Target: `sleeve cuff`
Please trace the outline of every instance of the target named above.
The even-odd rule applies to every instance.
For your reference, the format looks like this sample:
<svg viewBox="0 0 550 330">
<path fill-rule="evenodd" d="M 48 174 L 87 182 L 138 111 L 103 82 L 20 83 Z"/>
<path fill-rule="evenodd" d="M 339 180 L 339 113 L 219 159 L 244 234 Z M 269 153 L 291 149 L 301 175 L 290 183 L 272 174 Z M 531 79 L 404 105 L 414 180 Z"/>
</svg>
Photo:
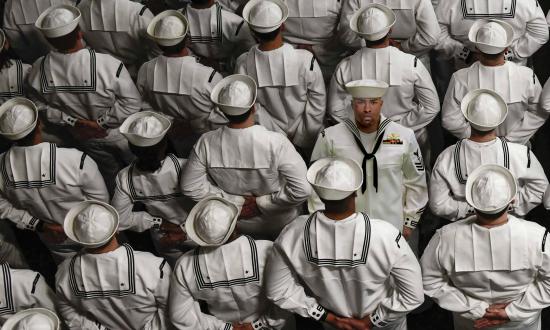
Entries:
<svg viewBox="0 0 550 330">
<path fill-rule="evenodd" d="M 74 127 L 78 119 L 75 118 L 71 116 L 65 115 L 67 116 L 64 116 L 63 120 L 67 125 L 72 126 Z"/>
<path fill-rule="evenodd" d="M 309 316 L 315 320 L 318 321 L 323 321 L 326 319 L 328 312 L 320 305 L 317 304 L 311 308 L 307 311 Z"/>
<path fill-rule="evenodd" d="M 253 329 L 258 330 L 269 329 L 268 325 L 265 321 L 264 318 L 259 318 L 259 319 L 253 322 L 252 321 L 252 325 Z"/>
<path fill-rule="evenodd" d="M 468 47 L 464 47 L 458 52 L 457 57 L 463 60 L 464 62 L 467 59 L 471 52 Z"/>
<path fill-rule="evenodd" d="M 159 217 L 153 217 L 151 221 L 152 223 L 152 224 L 151 228 L 156 229 L 160 229 L 160 227 L 163 221 L 163 219 Z"/>
<path fill-rule="evenodd" d="M 370 315 L 370 319 L 373 325 L 378 328 L 384 327 L 388 325 L 388 323 L 382 320 L 381 316 L 379 314 L 377 309 L 373 314 Z"/>
<path fill-rule="evenodd" d="M 414 229 L 418 226 L 419 220 L 418 218 L 410 216 L 407 216 L 404 221 L 404 226 L 410 228 Z"/>
<path fill-rule="evenodd" d="M 481 301 L 478 305 L 469 311 L 461 314 L 462 317 L 472 320 L 476 320 L 481 318 L 485 315 L 486 311 L 486 309 L 490 306 L 487 302 Z"/>
<path fill-rule="evenodd" d="M 97 122 L 97 123 L 101 128 L 106 129 L 108 128 L 105 126 L 106 122 L 106 120 L 104 116 L 103 115 L 99 117 L 96 122 Z"/>
<path fill-rule="evenodd" d="M 230 323 L 225 323 L 225 325 L 223 329 L 224 330 L 232 330 L 233 328 L 232 324 Z"/>
<path fill-rule="evenodd" d="M 36 231 L 37 228 L 40 223 L 43 223 L 37 218 L 33 217 L 25 226 L 25 229 L 29 230 Z"/>
<path fill-rule="evenodd" d="M 513 52 L 510 50 L 506 50 L 504 53 L 505 60 L 509 61 L 513 61 L 515 57 Z"/>
<path fill-rule="evenodd" d="M 274 205 L 271 200 L 271 195 L 264 195 L 256 198 L 256 203 L 258 207 L 259 210 L 263 213 L 273 212 L 278 210 L 279 208 Z"/>
</svg>

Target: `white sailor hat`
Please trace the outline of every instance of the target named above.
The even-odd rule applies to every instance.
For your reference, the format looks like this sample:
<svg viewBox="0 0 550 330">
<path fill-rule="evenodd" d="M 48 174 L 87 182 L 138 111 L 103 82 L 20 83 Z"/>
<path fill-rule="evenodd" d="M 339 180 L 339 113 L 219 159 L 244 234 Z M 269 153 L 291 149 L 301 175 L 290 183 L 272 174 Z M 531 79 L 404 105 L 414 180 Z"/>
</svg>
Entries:
<svg viewBox="0 0 550 330">
<path fill-rule="evenodd" d="M 461 110 L 464 116 L 473 128 L 479 131 L 489 131 L 495 129 L 505 120 L 508 113 L 508 108 L 506 103 L 499 94 L 491 90 L 485 89 L 478 89 L 468 92 L 461 101 Z"/>
<path fill-rule="evenodd" d="M 195 205 L 190 212 L 186 220 L 185 227 L 188 237 L 194 242 L 200 246 L 219 246 L 225 243 L 234 231 L 239 214 L 239 210 L 237 206 L 230 202 L 222 198 L 212 196 L 202 200 Z"/>
<path fill-rule="evenodd" d="M 490 214 L 495 214 L 505 209 L 515 198 L 517 191 L 517 183 L 512 173 L 504 167 L 492 164 L 483 165 L 474 170 L 468 177 L 466 184 L 466 200 L 473 208 L 483 213 Z"/>
<path fill-rule="evenodd" d="M 166 10 L 155 16 L 151 21 L 147 28 L 147 33 L 149 37 L 161 46 L 173 46 L 178 44 L 183 41 L 188 32 L 189 26 L 188 21 L 185 15 L 179 11 L 175 10 Z"/>
<path fill-rule="evenodd" d="M 255 104 L 257 93 L 257 86 L 255 81 L 250 76 L 239 74 L 234 74 L 223 79 L 215 85 L 211 93 L 211 99 L 225 114 L 235 116 L 240 115 L 246 112 Z"/>
<path fill-rule="evenodd" d="M 60 330 L 60 321 L 57 315 L 53 312 L 44 308 L 30 308 L 32 309 L 23 310 L 8 318 L 6 322 L 2 326 L 1 330 Z"/>
<path fill-rule="evenodd" d="M 350 20 L 350 29 L 357 34 L 367 40 L 372 41 L 380 40 L 388 34 L 396 21 L 395 13 L 389 7 L 379 4 L 372 3 L 362 7 L 353 14 Z"/>
<path fill-rule="evenodd" d="M 121 134 L 127 138 L 129 142 L 136 146 L 142 147 L 146 147 L 155 145 L 161 141 L 170 129 L 171 125 L 171 120 L 159 113 L 152 111 L 143 111 L 141 112 L 135 113 L 128 117 L 119 128 Z"/>
<path fill-rule="evenodd" d="M 242 16 L 251 29 L 259 33 L 269 33 L 279 28 L 286 20 L 289 14 L 289 10 L 286 4 L 280 0 L 250 0 L 243 9 Z"/>
<path fill-rule="evenodd" d="M 354 98 L 365 99 L 369 99 L 380 98 L 384 96 L 389 86 L 386 82 L 376 80 L 366 79 L 364 80 L 358 80 L 349 82 L 345 86 L 347 92 Z"/>
<path fill-rule="evenodd" d="M 23 138 L 29 134 L 37 125 L 38 114 L 38 110 L 35 104 L 31 101 L 25 98 L 17 97 L 8 100 L 0 106 L 0 134 L 6 138 L 13 141 Z"/>
<path fill-rule="evenodd" d="M 489 54 L 497 54 L 503 52 L 513 42 L 514 34 L 513 27 L 509 24 L 503 21 L 493 19 L 489 20 L 482 19 L 480 20 L 475 20 L 469 31 L 468 38 L 482 53 Z"/>
<path fill-rule="evenodd" d="M 330 157 L 320 159 L 313 163 L 307 171 L 307 180 L 321 199 L 328 200 L 343 200 L 361 187 L 363 180 L 363 175 L 361 167 L 352 159 L 341 157 Z"/>
<path fill-rule="evenodd" d="M 93 248 L 100 247 L 108 243 L 115 234 L 118 229 L 119 223 L 119 216 L 117 211 L 109 204 L 103 202 L 90 200 L 84 201 L 71 208 L 65 217 L 64 222 L 64 231 L 68 238 L 86 247 Z"/>
<path fill-rule="evenodd" d="M 51 6 L 42 13 L 38 18 L 34 26 L 47 38 L 56 38 L 64 36 L 75 30 L 78 25 L 81 18 L 81 13 L 78 8 L 70 5 L 63 4 L 61 5 Z"/>
</svg>

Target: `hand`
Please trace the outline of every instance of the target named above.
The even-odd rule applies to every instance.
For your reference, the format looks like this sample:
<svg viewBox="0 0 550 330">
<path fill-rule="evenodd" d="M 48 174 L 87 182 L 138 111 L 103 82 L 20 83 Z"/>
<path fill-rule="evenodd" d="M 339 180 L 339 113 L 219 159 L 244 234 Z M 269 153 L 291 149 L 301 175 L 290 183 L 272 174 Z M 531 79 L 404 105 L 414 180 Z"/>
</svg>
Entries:
<svg viewBox="0 0 550 330">
<path fill-rule="evenodd" d="M 107 136 L 107 131 L 101 127 L 99 125 L 96 121 L 87 120 L 79 119 L 71 129 L 72 134 L 78 139 L 82 140 L 86 140 L 94 138 L 103 138 Z"/>
<path fill-rule="evenodd" d="M 344 330 L 371 330 L 373 325 L 372 324 L 369 315 L 362 319 L 358 319 L 342 317 L 337 316 L 334 314 L 329 312 L 325 321 L 330 324 L 337 329 Z"/>
<path fill-rule="evenodd" d="M 261 214 L 256 203 L 256 197 L 254 196 L 244 196 L 245 200 L 244 204 L 242 205 L 241 212 L 239 218 L 242 219 L 248 219 Z"/>
<path fill-rule="evenodd" d="M 401 50 L 402 49 L 401 44 L 400 42 L 390 38 L 389 40 L 390 46 L 396 47 L 397 48 Z"/>
<path fill-rule="evenodd" d="M 236 322 L 235 321 L 232 325 L 234 330 L 254 330 L 254 329 L 251 323 L 248 323 L 240 324 Z"/>
<path fill-rule="evenodd" d="M 414 230 L 415 229 L 404 226 L 402 232 L 403 237 L 404 237 L 407 241 L 409 238 L 412 234 Z"/>
<path fill-rule="evenodd" d="M 42 227 L 43 238 L 49 243 L 52 244 L 59 244 L 64 242 L 67 238 L 67 237 L 64 232 L 63 226 L 53 223 L 44 223 Z"/>
<path fill-rule="evenodd" d="M 474 324 L 475 329 L 481 329 L 498 326 L 508 323 L 510 320 L 505 310 L 506 306 L 510 303 L 506 303 L 502 304 L 494 304 L 489 306 L 486 310 L 486 312 L 483 318 L 476 320 Z"/>
</svg>

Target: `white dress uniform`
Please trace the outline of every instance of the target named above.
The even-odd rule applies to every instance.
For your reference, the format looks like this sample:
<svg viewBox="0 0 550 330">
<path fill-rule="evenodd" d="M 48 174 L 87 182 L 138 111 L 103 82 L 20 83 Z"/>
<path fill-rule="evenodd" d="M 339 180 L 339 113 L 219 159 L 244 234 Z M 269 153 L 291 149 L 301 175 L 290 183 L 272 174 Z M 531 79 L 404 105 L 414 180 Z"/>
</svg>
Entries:
<svg viewBox="0 0 550 330">
<path fill-rule="evenodd" d="M 336 121 L 341 121 L 345 118 L 353 118 L 353 111 L 351 107 L 351 96 L 346 92 L 345 84 L 355 80 L 370 79 L 384 81 L 390 86 L 383 97 L 384 103 L 382 109 L 384 116 L 413 130 L 425 156 L 428 154 L 429 147 L 428 134 L 426 127 L 437 115 L 440 109 L 439 98 L 430 74 L 422 62 L 412 55 L 405 53 L 394 47 L 389 46 L 384 48 L 363 48 L 341 62 L 338 66 L 330 84 L 328 104 L 327 109 L 331 118 Z"/>
<path fill-rule="evenodd" d="M 181 175 L 186 163 L 186 159 L 180 159 L 170 153 L 162 162 L 161 167 L 154 172 L 142 172 L 133 164 L 121 170 L 117 176 L 115 192 L 111 202 L 118 212 L 121 220 L 119 227 L 120 231 L 127 230 L 142 232 L 152 228 L 151 234 L 157 250 L 173 265 L 183 252 L 179 249 L 167 249 L 162 247 L 159 242 L 162 235 L 158 228 L 154 227 L 164 220 L 177 225 L 183 225 L 192 206 L 191 201 L 183 196 L 180 186 Z M 142 203 L 145 207 L 145 211 L 132 211 L 136 203 Z"/>
<path fill-rule="evenodd" d="M 25 147 L 15 146 L 0 156 L 0 169 L 2 174 L 0 178 L 0 218 L 12 220 L 19 228 L 34 230 L 40 221 L 63 225 L 64 218 L 69 209 L 83 200 L 90 199 L 108 202 L 109 197 L 106 187 L 96 164 L 89 156 L 75 149 L 59 148 L 54 144 L 48 143 Z M 70 256 L 81 248 L 68 239 L 64 243 L 53 245 L 43 240 L 57 259 Z"/>
<path fill-rule="evenodd" d="M 311 188 L 306 179 L 306 165 L 289 140 L 279 133 L 272 132 L 261 126 L 256 125 L 242 129 L 234 129 L 225 127 L 203 134 L 195 146 L 190 156 L 181 182 L 184 194 L 196 201 L 213 194 L 227 199 L 240 206 L 244 203 L 244 196 L 257 196 L 256 203 L 262 215 L 247 219 L 239 219 L 237 226 L 240 233 L 248 234 L 255 238 L 264 238 L 275 239 L 285 225 L 297 217 L 300 211 L 300 207 L 309 195 Z"/>
<path fill-rule="evenodd" d="M 511 142 L 526 144 L 535 133 L 539 127 L 543 125 L 550 113 L 550 109 L 539 109 L 539 100 L 542 88 L 537 77 L 531 68 L 524 67 L 507 60 L 502 66 L 484 66 L 480 62 L 476 62 L 469 67 L 460 70 L 454 73 L 449 84 L 442 108 L 442 126 L 456 137 L 461 138 L 469 138 L 471 131 L 470 125 L 466 120 L 460 108 L 461 101 L 468 92 L 477 89 L 487 89 L 497 92 L 508 105 L 508 114 L 506 119 L 496 130 L 498 136 L 502 136 Z"/>
<path fill-rule="evenodd" d="M 249 28 L 243 18 L 225 9 L 217 2 L 209 8 L 203 9 L 197 9 L 189 5 L 183 8 L 182 11 L 187 17 L 189 24 L 189 34 L 191 39 L 191 43 L 190 47 L 194 53 L 205 60 L 215 62 L 217 66 L 217 70 L 224 73 L 231 73 L 233 67 L 232 63 L 236 57 L 256 43 L 252 36 Z"/>
<path fill-rule="evenodd" d="M 223 77 L 213 69 L 199 63 L 194 56 L 168 57 L 162 55 L 144 64 L 141 68 L 138 75 L 137 86 L 145 101 L 143 106 L 145 110 L 153 109 L 174 118 L 174 131 L 178 131 L 178 125 L 190 126 L 192 132 L 198 135 L 217 128 L 227 122 L 225 116 L 216 109 L 209 96 L 213 88 Z"/>
<path fill-rule="evenodd" d="M 505 309 L 511 323 L 490 329 L 501 329 L 534 330 L 541 329 L 540 320 L 540 310 L 550 304 L 550 281 L 547 276 L 550 269 L 550 253 L 547 244 L 547 230 L 535 223 L 516 218 L 509 214 L 507 223 L 490 229 L 477 225 L 472 218 L 450 224 L 437 231 L 425 251 L 421 261 L 425 294 L 433 298 L 441 307 L 454 312 L 455 330 L 473 329 L 473 320 L 481 318 L 491 303 L 510 303 Z"/>
<path fill-rule="evenodd" d="M 7 0 L 4 7 L 3 28 L 10 42 L 10 46 L 19 57 L 26 63 L 32 64 L 38 58 L 45 55 L 51 50 L 51 46 L 47 42 L 40 32 L 35 29 L 34 24 L 41 13 L 51 6 L 63 4 L 75 5 L 76 0 Z"/>
<path fill-rule="evenodd" d="M 465 192 L 465 184 L 469 174 L 481 165 L 490 164 L 495 164 L 503 166 L 511 171 L 518 182 L 519 187 L 517 196 L 511 212 L 518 216 L 523 216 L 541 203 L 543 195 L 548 185 L 548 181 L 541 165 L 535 156 L 528 147 L 514 143 L 508 142 L 503 138 L 497 138 L 491 141 L 481 143 L 466 139 L 460 140 L 454 145 L 449 147 L 440 154 L 433 170 L 430 182 L 430 207 L 434 214 L 451 221 L 462 219 L 473 214 L 473 208 L 466 203 Z"/>
<path fill-rule="evenodd" d="M 284 0 L 289 10 L 289 15 L 284 24 L 285 28 L 283 35 L 285 41 L 294 45 L 307 45 L 311 46 L 316 58 L 319 62 L 322 71 L 326 81 L 328 81 L 332 75 L 336 66 L 343 57 L 346 50 L 340 40 L 338 30 L 338 24 L 340 20 L 340 14 L 342 6 L 342 1 L 338 0 L 318 0 L 312 1 Z"/>
<path fill-rule="evenodd" d="M 169 329 L 169 323 L 166 308 L 168 299 L 171 270 L 166 261 L 146 252 L 133 251 L 129 245 L 123 245 L 113 251 L 102 254 L 79 254 L 61 264 L 56 275 L 56 291 L 58 295 L 58 309 L 69 329 L 80 330 L 102 329 L 162 330 Z"/>
<path fill-rule="evenodd" d="M 550 112 L 550 80 L 548 80 L 545 84 L 543 89 L 540 95 L 539 104 L 539 110 L 545 113 L 546 113 Z"/>
<path fill-rule="evenodd" d="M 236 12 L 241 6 L 245 5 L 248 0 L 220 0 L 216 1 L 218 2 L 226 9 L 232 12 Z"/>
<path fill-rule="evenodd" d="M 326 105 L 326 90 L 321 70 L 314 56 L 308 51 L 294 48 L 289 44 L 285 44 L 279 48 L 269 51 L 262 51 L 256 45 L 237 59 L 236 72 L 248 75 L 256 81 L 258 87 L 257 100 L 270 114 L 274 123 L 283 131 L 294 145 L 306 149 L 311 148 L 317 135 L 322 128 Z"/>
<path fill-rule="evenodd" d="M 254 329 L 281 329 L 284 325 L 284 313 L 274 306 L 267 299 L 265 295 L 264 280 L 264 271 L 267 257 L 274 243 L 267 241 L 257 241 L 247 236 L 242 236 L 231 242 L 217 247 L 200 247 L 188 252 L 181 257 L 174 269 L 170 294 L 170 317 L 172 322 L 177 329 L 231 329 L 232 322 L 251 323 Z M 206 302 L 210 314 L 201 313 L 198 301 Z"/>
<path fill-rule="evenodd" d="M 119 170 L 128 164 L 133 157 L 128 148 L 126 141 L 116 128 L 123 122 L 125 118 L 139 110 L 141 106 L 141 96 L 124 65 L 110 55 L 98 53 L 91 49 L 86 48 L 73 53 L 65 54 L 54 51 L 36 61 L 33 66 L 28 79 L 33 91 L 32 99 L 36 102 L 40 109 L 45 111 L 48 121 L 52 124 L 64 126 L 73 126 L 78 119 L 95 120 L 102 127 L 107 129 L 107 137 L 99 139 L 90 139 L 86 141 L 78 141 L 82 148 L 96 160 L 106 180 L 109 187 L 114 183 L 114 179 Z"/>
<path fill-rule="evenodd" d="M 56 297 L 54 292 L 49 288 L 44 279 L 40 274 L 31 270 L 23 269 L 13 269 L 6 263 L 1 263 L 0 267 L 2 270 L 2 275 L 0 275 L 0 324 L 2 324 L 11 316 L 20 311 L 32 308 L 45 308 L 55 312 L 56 309 Z"/>
<path fill-rule="evenodd" d="M 441 1 L 436 10 L 436 14 L 440 25 L 441 31 L 438 43 L 435 48 L 448 58 L 455 58 L 455 67 L 459 68 L 464 67 L 464 60 L 468 57 L 469 53 L 476 50 L 468 39 L 468 32 L 476 19 L 497 19 L 505 21 L 513 27 L 514 33 L 514 40 L 506 55 L 506 59 L 525 65 L 528 58 L 547 42 L 549 37 L 549 32 L 542 9 L 536 0 L 505 0 L 499 1 L 481 0 L 450 0 Z"/>
<path fill-rule="evenodd" d="M 25 82 L 31 68 L 30 64 L 24 64 L 21 60 L 11 59 L 7 61 L 7 65 L 0 70 L 0 104 L 1 104 L 14 97 L 21 97 L 25 95 L 25 88 L 26 90 Z"/>
<path fill-rule="evenodd" d="M 398 230 L 384 221 L 369 218 L 366 214 L 356 213 L 345 219 L 338 221 L 331 220 L 321 213 L 300 217 L 285 228 L 275 243 L 266 268 L 266 289 L 268 298 L 280 307 L 305 317 L 320 318 L 325 308 L 338 315 L 345 317 L 362 318 L 369 315 L 376 329 L 406 329 L 406 314 L 421 304 L 423 300 L 420 269 L 418 261 Z"/>
<path fill-rule="evenodd" d="M 396 22 L 389 37 L 401 42 L 402 50 L 420 57 L 425 57 L 429 51 L 437 42 L 440 31 L 434 9 L 429 0 L 400 1 L 394 0 L 350 0 L 343 3 L 340 25 L 340 29 L 342 32 L 342 39 L 343 43 L 350 47 L 359 48 L 363 41 L 351 30 L 349 25 L 351 16 L 363 6 L 373 3 L 380 3 L 392 9 L 396 16 Z"/>
<path fill-rule="evenodd" d="M 404 225 L 415 228 L 428 202 L 428 190 L 422 156 L 413 132 L 409 129 L 382 117 L 379 128 L 374 137 L 374 142 L 372 147 L 365 142 L 364 133 L 360 132 L 355 123 L 348 119 L 334 126 L 325 129 L 319 136 L 311 157 L 312 161 L 322 158 L 331 156 L 348 157 L 362 165 L 364 177 L 363 186 L 357 193 L 356 202 L 356 210 L 364 212 L 375 218 L 386 220 L 396 228 L 401 231 Z M 324 209 L 324 205 L 314 193 L 309 202 L 309 211 Z"/>
<path fill-rule="evenodd" d="M 123 62 L 131 76 L 135 79 L 140 66 L 154 55 L 160 54 L 160 50 L 156 46 L 152 40 L 146 37 L 146 29 L 153 17 L 152 13 L 143 5 L 127 0 L 81 0 L 78 6 L 82 14 L 82 21 L 80 26 L 87 44 L 97 52 L 109 54 Z"/>
</svg>

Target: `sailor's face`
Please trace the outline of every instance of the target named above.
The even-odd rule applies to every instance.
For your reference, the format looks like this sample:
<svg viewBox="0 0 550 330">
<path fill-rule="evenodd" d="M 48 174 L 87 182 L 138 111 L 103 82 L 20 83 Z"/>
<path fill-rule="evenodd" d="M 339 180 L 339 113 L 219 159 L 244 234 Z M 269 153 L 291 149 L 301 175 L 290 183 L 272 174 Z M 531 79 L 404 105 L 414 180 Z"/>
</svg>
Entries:
<svg viewBox="0 0 550 330">
<path fill-rule="evenodd" d="M 382 106 L 383 102 L 381 98 L 363 99 L 357 98 L 352 99 L 352 106 L 354 111 L 355 119 L 358 124 L 362 126 L 369 126 L 379 121 L 380 113 Z"/>
</svg>

